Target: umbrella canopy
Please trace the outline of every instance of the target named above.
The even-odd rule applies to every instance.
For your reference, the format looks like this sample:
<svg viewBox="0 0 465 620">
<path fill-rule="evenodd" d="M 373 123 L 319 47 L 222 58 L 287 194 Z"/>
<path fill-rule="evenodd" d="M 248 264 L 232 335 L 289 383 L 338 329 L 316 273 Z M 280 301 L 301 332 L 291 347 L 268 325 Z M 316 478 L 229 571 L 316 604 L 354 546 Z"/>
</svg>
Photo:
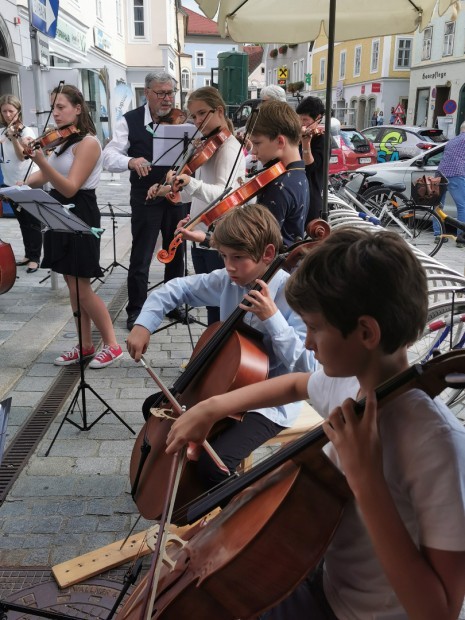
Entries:
<svg viewBox="0 0 465 620">
<path fill-rule="evenodd" d="M 270 43 L 276 42 L 295 43 L 308 42 L 316 39 L 322 27 L 329 35 L 329 18 L 330 0 L 195 0 L 206 16 L 213 19 L 217 15 L 218 27 L 222 36 L 229 35 L 234 41 Z M 340 41 L 411 32 L 417 28 L 424 29 L 431 20 L 436 3 L 440 16 L 453 4 L 461 4 L 455 0 L 392 0 L 381 2 L 370 0 L 337 0 L 335 27 L 335 40 Z"/>
</svg>

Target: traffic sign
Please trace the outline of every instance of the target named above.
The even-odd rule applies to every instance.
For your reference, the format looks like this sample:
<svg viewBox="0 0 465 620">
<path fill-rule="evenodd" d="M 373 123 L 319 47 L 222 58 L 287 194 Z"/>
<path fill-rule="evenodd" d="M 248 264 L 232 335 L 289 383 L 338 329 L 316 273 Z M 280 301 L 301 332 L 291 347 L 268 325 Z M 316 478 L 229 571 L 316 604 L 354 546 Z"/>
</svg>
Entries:
<svg viewBox="0 0 465 620">
<path fill-rule="evenodd" d="M 281 79 L 287 79 L 288 77 L 288 68 L 284 66 L 278 68 L 278 78 Z"/>
<path fill-rule="evenodd" d="M 395 115 L 404 115 L 405 113 L 404 109 L 400 103 L 399 103 L 395 109 L 394 112 Z"/>
<path fill-rule="evenodd" d="M 400 115 L 397 115 L 393 123 L 395 125 L 403 125 L 403 123 Z"/>
<path fill-rule="evenodd" d="M 457 104 L 455 100 L 449 99 L 450 100 L 446 100 L 443 106 L 443 110 L 445 114 L 452 114 L 456 111 L 457 107 Z"/>
<path fill-rule="evenodd" d="M 56 36 L 58 11 L 59 11 L 59 0 L 30 0 L 31 4 L 31 20 L 32 26 L 48 37 L 55 38 Z"/>
</svg>

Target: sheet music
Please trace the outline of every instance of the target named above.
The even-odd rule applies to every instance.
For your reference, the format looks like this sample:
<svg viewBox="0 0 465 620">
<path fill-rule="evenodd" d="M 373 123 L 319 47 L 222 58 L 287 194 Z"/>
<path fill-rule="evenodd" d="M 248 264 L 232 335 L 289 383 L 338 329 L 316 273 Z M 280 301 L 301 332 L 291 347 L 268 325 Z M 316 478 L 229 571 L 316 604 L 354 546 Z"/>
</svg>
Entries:
<svg viewBox="0 0 465 620">
<path fill-rule="evenodd" d="M 153 136 L 153 156 L 152 163 L 157 166 L 173 166 L 180 158 L 184 150 L 184 138 L 190 139 L 197 132 L 197 128 L 192 124 L 187 123 L 178 125 L 158 125 Z M 199 132 L 198 136 L 200 139 L 201 135 Z"/>
</svg>

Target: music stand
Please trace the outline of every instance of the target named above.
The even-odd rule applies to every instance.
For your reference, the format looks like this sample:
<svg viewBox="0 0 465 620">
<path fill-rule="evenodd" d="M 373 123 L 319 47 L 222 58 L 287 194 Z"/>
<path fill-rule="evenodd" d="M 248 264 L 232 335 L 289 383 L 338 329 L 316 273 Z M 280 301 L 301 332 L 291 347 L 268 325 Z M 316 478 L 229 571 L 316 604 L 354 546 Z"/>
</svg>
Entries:
<svg viewBox="0 0 465 620">
<path fill-rule="evenodd" d="M 93 229 L 67 209 L 60 203 L 44 191 L 39 189 L 31 189 L 26 186 L 2 189 L 1 192 L 39 221 L 42 226 L 42 233 L 46 231 L 68 233 L 75 236 L 76 274 L 77 272 L 77 254 L 76 239 L 77 235 L 92 234 L 98 237 L 102 229 Z M 73 398 L 45 455 L 47 457 L 65 421 L 83 431 L 89 431 L 106 413 L 112 413 L 132 434 L 136 433 L 86 381 L 84 372 L 85 362 L 80 354 L 79 360 L 80 374 L 80 382 Z M 86 404 L 86 390 L 88 390 L 105 406 L 105 410 L 92 422 L 88 424 Z M 79 351 L 82 352 L 82 340 L 81 317 L 79 286 L 79 277 L 75 275 L 77 311 L 73 313 L 77 320 Z M 69 418 L 79 401 L 81 395 L 81 406 L 80 410 L 82 421 L 82 425 Z"/>
<path fill-rule="evenodd" d="M 116 215 L 110 202 L 108 202 L 107 206 L 110 212 L 110 216 L 112 220 L 112 233 L 113 255 L 113 260 L 107 267 L 102 269 L 103 273 L 109 272 L 109 276 L 115 267 L 121 267 L 127 271 L 128 271 L 128 268 L 119 262 L 117 261 L 116 250 L 116 231 L 118 226 L 116 221 L 117 215 Z M 122 213 L 124 214 L 118 214 L 122 217 L 130 217 L 130 214 Z M 109 215 L 107 214 L 101 213 L 101 215 Z"/>
</svg>

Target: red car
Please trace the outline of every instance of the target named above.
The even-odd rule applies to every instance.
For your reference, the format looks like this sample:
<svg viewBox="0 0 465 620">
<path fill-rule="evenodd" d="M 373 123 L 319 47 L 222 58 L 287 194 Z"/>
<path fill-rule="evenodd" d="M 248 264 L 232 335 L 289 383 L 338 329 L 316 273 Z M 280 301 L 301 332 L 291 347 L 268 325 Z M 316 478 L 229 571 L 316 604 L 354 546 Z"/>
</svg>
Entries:
<svg viewBox="0 0 465 620">
<path fill-rule="evenodd" d="M 363 166 L 377 163 L 377 152 L 373 144 L 354 127 L 342 126 L 339 134 L 335 135 L 334 137 L 343 154 L 345 170 L 355 170 Z"/>
</svg>

